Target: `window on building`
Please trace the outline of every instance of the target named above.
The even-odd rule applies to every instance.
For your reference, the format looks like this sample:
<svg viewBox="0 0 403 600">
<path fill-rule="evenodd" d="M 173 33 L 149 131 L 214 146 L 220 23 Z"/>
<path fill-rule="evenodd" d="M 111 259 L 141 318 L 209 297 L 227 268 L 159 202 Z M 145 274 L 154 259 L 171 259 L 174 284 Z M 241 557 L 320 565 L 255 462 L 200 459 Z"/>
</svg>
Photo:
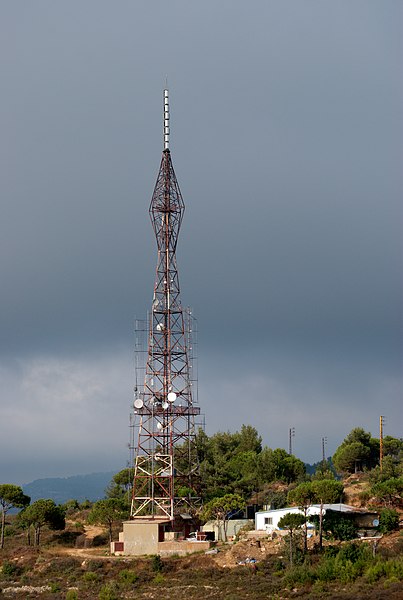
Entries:
<svg viewBox="0 0 403 600">
<path fill-rule="evenodd" d="M 265 517 L 264 520 L 265 525 L 272 525 L 273 523 L 272 518 L 270 517 Z"/>
</svg>

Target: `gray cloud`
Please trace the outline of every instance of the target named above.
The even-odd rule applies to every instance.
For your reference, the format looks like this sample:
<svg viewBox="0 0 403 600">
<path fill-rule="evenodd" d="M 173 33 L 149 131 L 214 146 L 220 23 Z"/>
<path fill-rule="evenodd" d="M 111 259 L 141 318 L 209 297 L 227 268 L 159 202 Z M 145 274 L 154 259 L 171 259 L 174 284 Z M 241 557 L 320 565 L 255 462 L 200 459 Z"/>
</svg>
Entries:
<svg viewBox="0 0 403 600">
<path fill-rule="evenodd" d="M 294 424 L 300 432 L 296 448 L 306 460 L 318 458 L 312 428 L 337 442 L 357 423 L 375 432 L 380 411 L 389 418 L 390 431 L 397 435 L 401 397 L 402 322 L 401 159 L 403 150 L 402 3 L 350 2 L 206 2 L 199 6 L 180 1 L 147 3 L 72 2 L 62 5 L 43 0 L 29 4 L 4 1 L 0 10 L 0 70 L 2 82 L 0 164 L 2 217 L 0 225 L 2 412 L 7 411 L 14 437 L 0 436 L 17 471 L 26 474 L 25 454 L 31 452 L 25 414 L 33 431 L 53 430 L 60 415 L 66 436 L 37 436 L 35 476 L 111 468 L 122 459 L 115 440 L 126 440 L 127 413 L 133 378 L 131 367 L 134 317 L 146 315 L 152 293 L 156 249 L 147 213 L 162 150 L 161 96 L 166 73 L 171 90 L 173 159 L 187 207 L 177 250 L 184 303 L 191 303 L 199 319 L 200 397 L 208 430 L 235 428 L 246 422 L 261 424 L 266 443 L 287 445 L 286 430 Z M 81 431 L 62 416 L 59 381 L 69 397 L 71 416 L 84 425 Z M 115 384 L 123 405 L 109 414 L 108 402 Z M 248 411 L 233 395 L 248 397 Z M 106 424 L 114 429 L 106 450 Z"/>
</svg>

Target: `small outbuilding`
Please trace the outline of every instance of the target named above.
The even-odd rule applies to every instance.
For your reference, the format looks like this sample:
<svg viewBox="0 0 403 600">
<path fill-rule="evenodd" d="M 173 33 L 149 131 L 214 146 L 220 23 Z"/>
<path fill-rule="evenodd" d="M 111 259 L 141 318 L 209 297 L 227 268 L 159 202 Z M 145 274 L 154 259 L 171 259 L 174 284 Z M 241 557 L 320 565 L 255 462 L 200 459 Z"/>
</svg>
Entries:
<svg viewBox="0 0 403 600">
<path fill-rule="evenodd" d="M 355 507 L 341 503 L 336 504 L 323 504 L 323 512 L 324 516 L 328 512 L 339 513 L 343 513 L 354 521 L 358 529 L 358 536 L 374 535 L 376 532 L 376 528 L 379 522 L 377 513 L 358 509 Z M 280 530 L 278 524 L 280 520 L 285 514 L 290 513 L 304 514 L 300 508 L 296 507 L 287 507 L 279 509 L 259 511 L 255 514 L 255 530 L 260 531 L 265 531 L 269 534 Z M 315 515 L 320 515 L 321 504 L 313 504 L 308 508 L 307 513 L 308 521 L 307 525 L 312 534 L 315 530 L 315 526 L 309 522 L 309 517 Z"/>
</svg>

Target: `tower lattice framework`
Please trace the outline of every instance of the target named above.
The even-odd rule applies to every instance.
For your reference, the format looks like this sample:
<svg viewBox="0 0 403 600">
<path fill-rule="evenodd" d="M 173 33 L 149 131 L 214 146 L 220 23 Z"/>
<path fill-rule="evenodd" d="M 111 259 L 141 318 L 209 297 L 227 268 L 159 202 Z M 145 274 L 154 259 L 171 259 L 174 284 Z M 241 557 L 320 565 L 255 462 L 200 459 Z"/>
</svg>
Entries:
<svg viewBox="0 0 403 600">
<path fill-rule="evenodd" d="M 169 146 L 169 117 L 168 90 L 164 90 L 164 148 L 160 167 L 149 210 L 150 217 L 156 238 L 158 254 L 153 299 L 148 326 L 148 347 L 144 383 L 134 402 L 135 416 L 138 421 L 137 440 L 135 447 L 133 492 L 131 508 L 131 518 L 164 518 L 173 521 L 177 514 L 186 512 L 192 514 L 199 503 L 198 485 L 199 479 L 197 454 L 195 443 L 195 418 L 201 413 L 193 398 L 190 353 L 191 314 L 181 306 L 179 281 L 176 259 L 176 245 L 185 207 L 173 166 Z"/>
</svg>

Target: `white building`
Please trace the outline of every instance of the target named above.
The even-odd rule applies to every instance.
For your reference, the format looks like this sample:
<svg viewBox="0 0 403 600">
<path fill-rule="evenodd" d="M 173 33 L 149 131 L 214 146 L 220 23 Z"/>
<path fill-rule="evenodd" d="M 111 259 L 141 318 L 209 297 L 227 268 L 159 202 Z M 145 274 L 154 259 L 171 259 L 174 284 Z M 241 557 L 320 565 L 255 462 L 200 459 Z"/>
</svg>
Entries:
<svg viewBox="0 0 403 600">
<path fill-rule="evenodd" d="M 271 533 L 276 530 L 279 530 L 278 523 L 283 516 L 288 513 L 298 513 L 303 515 L 304 513 L 299 507 L 287 507 L 286 508 L 271 510 L 260 511 L 255 514 L 255 530 Z M 338 503 L 340 504 L 323 504 L 323 513 L 325 514 L 327 510 L 346 512 L 357 511 L 354 507 L 344 504 Z M 307 516 L 315 515 L 319 515 L 320 511 L 320 504 L 312 504 L 307 511 Z M 308 523 L 308 529 L 315 529 L 312 524 Z"/>
</svg>

